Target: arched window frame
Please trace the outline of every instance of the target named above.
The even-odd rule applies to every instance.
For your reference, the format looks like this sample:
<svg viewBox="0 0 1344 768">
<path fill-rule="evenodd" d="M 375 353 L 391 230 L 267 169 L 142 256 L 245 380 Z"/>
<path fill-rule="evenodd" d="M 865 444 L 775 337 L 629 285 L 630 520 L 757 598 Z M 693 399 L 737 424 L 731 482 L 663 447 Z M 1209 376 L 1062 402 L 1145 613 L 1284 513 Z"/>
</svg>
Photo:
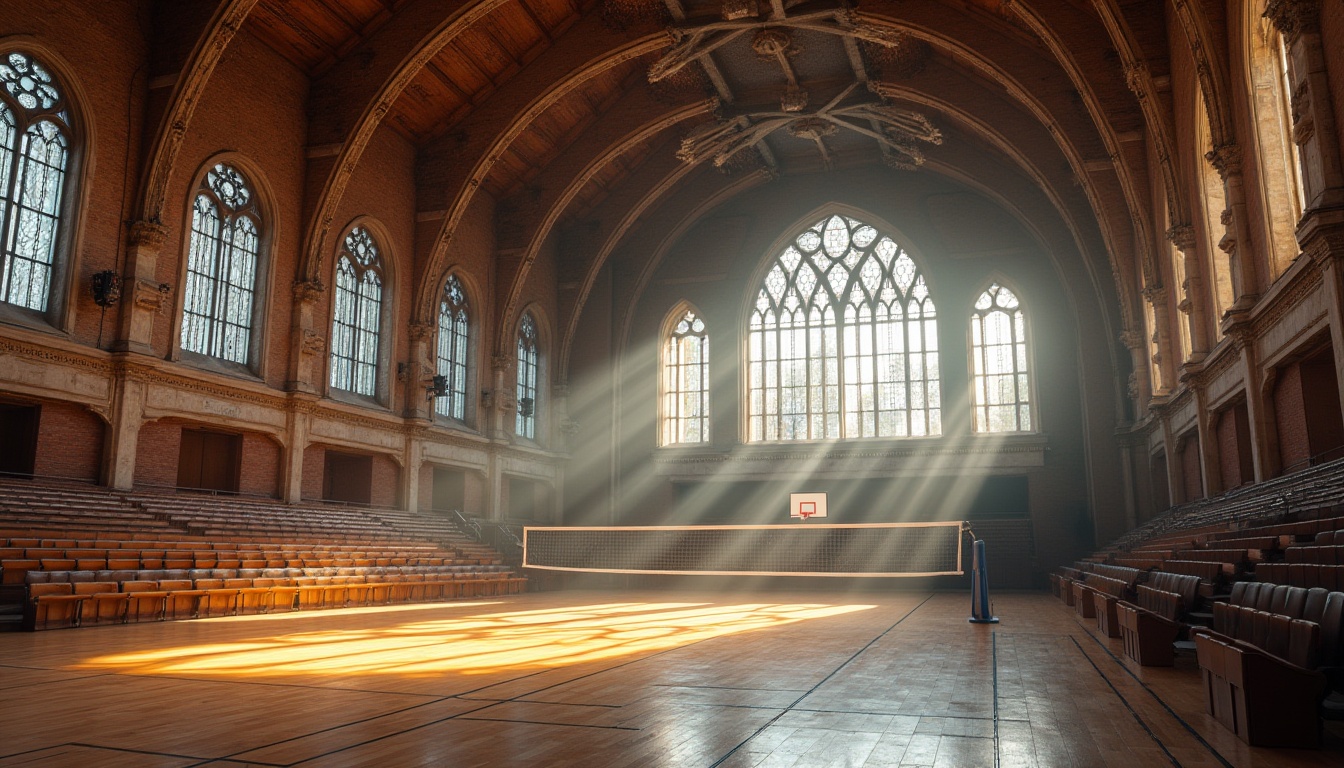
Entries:
<svg viewBox="0 0 1344 768">
<path fill-rule="evenodd" d="M 472 342 L 471 301 L 467 285 L 459 273 L 450 272 L 443 285 L 440 298 L 435 349 L 436 373 L 447 378 L 448 396 L 436 398 L 434 406 L 437 415 L 465 424 L 472 416 L 472 400 L 467 394 L 474 390 L 470 382 L 475 370 L 471 363 L 473 346 Z"/>
<path fill-rule="evenodd" d="M 844 212 L 830 212 L 813 215 L 775 248 L 756 276 L 746 316 L 745 441 L 759 443 L 847 439 L 902 439 L 941 436 L 942 428 L 937 311 L 921 261 L 893 227 L 868 223 L 872 217 Z M 790 342 L 803 347 L 802 353 L 793 357 L 793 373 L 802 372 L 805 382 L 784 393 L 783 324 L 768 325 L 769 312 L 784 308 L 785 297 L 796 288 L 826 302 L 793 309 L 800 324 Z M 826 231 L 837 217 L 851 237 L 870 229 L 852 242 L 862 251 L 849 266 L 847 278 L 838 288 L 829 277 L 832 268 L 847 259 L 848 250 L 821 263 L 811 257 L 826 252 Z M 878 380 L 882 359 L 908 354 L 890 347 L 886 352 L 876 349 L 894 324 L 898 326 L 906 351 L 918 363 L 905 365 L 898 380 Z M 792 251 L 812 269 L 812 283 L 796 284 L 801 268 L 792 266 L 777 297 L 769 296 L 772 273 Z M 880 282 L 870 291 L 857 280 L 872 257 Z M 795 410 L 786 412 L 780 405 L 790 398 Z M 902 309 L 900 317 L 885 314 L 899 304 Z M 889 261 L 876 252 L 888 249 Z M 865 300 L 856 305 L 856 289 Z M 905 319 L 913 308 L 917 317 Z"/>
<path fill-rule="evenodd" d="M 520 314 L 515 337 L 516 359 L 515 382 L 515 434 L 520 438 L 540 442 L 540 424 L 544 422 L 540 417 L 544 410 L 544 383 L 542 331 L 535 309 L 529 308 Z"/>
<path fill-rule="evenodd" d="M 1255 140 L 1251 142 L 1258 170 L 1262 225 L 1268 247 L 1263 256 L 1267 273 L 1272 279 L 1282 273 L 1300 253 L 1295 231 L 1304 209 L 1305 197 L 1299 148 L 1293 138 L 1289 63 L 1283 36 L 1264 15 L 1265 2 L 1244 3 L 1245 13 L 1243 48 L 1244 77 Z"/>
<path fill-rule="evenodd" d="M 271 199 L 259 170 L 244 158 L 234 153 L 227 153 L 209 159 L 198 173 L 185 209 L 183 258 L 180 266 L 177 314 L 178 322 L 175 350 L 179 359 L 228 372 L 241 372 L 264 377 L 265 363 L 265 322 L 270 270 L 271 223 L 276 219 L 267 202 Z M 197 258 L 211 244 L 197 241 L 203 210 L 199 206 L 203 199 L 210 204 L 223 223 L 250 221 L 255 230 L 255 254 L 249 300 L 250 310 L 233 320 L 247 319 L 245 353 L 228 357 L 213 353 L 211 337 L 216 331 L 214 325 L 228 320 L 218 315 L 220 298 L 216 292 L 204 297 L 199 293 L 211 281 L 216 286 L 222 281 L 200 270 L 205 264 Z M 221 168 L 230 169 L 244 180 L 247 195 L 245 199 L 229 194 L 233 204 L 221 198 L 212 187 L 212 174 L 222 173 Z M 207 334 L 204 351 L 195 335 L 202 332 Z M 206 322 L 196 321 L 196 317 L 206 318 Z"/>
<path fill-rule="evenodd" d="M 709 328 L 699 310 L 683 301 L 669 314 L 660 337 L 660 444 L 666 446 L 709 443 L 710 439 L 710 361 Z"/>
<path fill-rule="evenodd" d="M 331 321 L 331 332 L 328 347 L 328 384 L 330 392 L 386 402 L 387 390 L 384 381 L 388 364 L 387 343 L 392 295 L 384 237 L 367 221 L 357 221 L 347 229 L 333 263 Z"/>
<path fill-rule="evenodd" d="M 1018 290 L 1000 279 L 994 279 L 976 295 L 972 303 L 968 349 L 971 353 L 970 374 L 970 391 L 973 414 L 972 429 L 976 435 L 1039 432 L 1039 410 L 1036 406 L 1034 369 L 1029 318 Z M 1001 336 L 993 337 L 999 340 L 995 347 L 1007 347 L 1012 351 L 1006 362 L 1001 356 L 996 360 L 986 342 L 994 331 L 1001 333 L 1006 329 L 1008 334 L 1006 344 Z M 991 398 L 993 377 L 1007 381 L 1012 391 L 1011 397 Z M 1011 420 L 1004 420 L 1003 408 L 1011 409 Z M 1006 326 L 997 323 L 1000 316 L 1006 320 Z M 997 417 L 990 409 L 999 409 Z M 1000 395 L 1008 394 L 1001 388 Z"/>
<path fill-rule="evenodd" d="M 9 322 L 38 327 L 57 327 L 66 332 L 73 330 L 73 291 L 71 276 L 77 273 L 79 224 L 85 186 L 82 182 L 89 132 L 78 106 L 85 101 L 76 81 L 60 58 L 36 41 L 14 38 L 0 49 L 0 63 L 9 65 L 14 54 L 41 68 L 56 96 L 55 103 L 44 104 L 41 97 L 33 99 L 34 109 L 28 109 L 22 104 L 37 93 L 34 89 L 25 89 L 18 80 L 13 91 L 8 87 L 0 87 L 0 101 L 14 123 L 12 150 L 8 157 L 0 157 L 0 317 Z M 49 260 L 41 266 L 47 273 L 46 289 L 37 294 L 25 291 L 23 296 L 12 295 L 10 289 L 20 282 L 11 280 L 11 217 L 19 212 L 11 205 L 23 170 L 19 157 L 25 133 L 44 122 L 56 128 L 64 142 L 63 168 L 54 201 L 43 214 L 55 220 L 47 250 Z"/>
</svg>

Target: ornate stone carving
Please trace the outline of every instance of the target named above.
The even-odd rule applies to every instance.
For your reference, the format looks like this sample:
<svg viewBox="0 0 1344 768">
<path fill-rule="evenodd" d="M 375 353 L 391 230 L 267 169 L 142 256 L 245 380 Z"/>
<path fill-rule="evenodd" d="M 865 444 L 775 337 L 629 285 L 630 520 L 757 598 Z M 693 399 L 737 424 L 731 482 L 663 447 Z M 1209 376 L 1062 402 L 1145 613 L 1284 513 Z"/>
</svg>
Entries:
<svg viewBox="0 0 1344 768">
<path fill-rule="evenodd" d="M 325 286 L 319 281 L 296 281 L 293 285 L 293 295 L 296 302 L 315 302 L 321 299 L 325 291 Z"/>
<path fill-rule="evenodd" d="M 1119 339 L 1126 348 L 1133 350 L 1142 348 L 1144 342 L 1142 336 L 1138 331 L 1131 329 L 1126 329 L 1120 334 Z"/>
<path fill-rule="evenodd" d="M 1194 248 L 1196 241 L 1196 237 L 1194 227 L 1189 224 L 1177 224 L 1169 228 L 1166 233 L 1166 236 L 1173 244 L 1177 249 L 1184 252 Z"/>
<path fill-rule="evenodd" d="M 325 348 L 325 338 L 316 332 L 310 329 L 303 329 L 300 350 L 303 354 L 312 355 L 321 355 Z"/>
<path fill-rule="evenodd" d="M 431 339 L 437 330 L 437 325 L 430 323 L 411 323 L 408 329 L 410 341 L 418 343 L 426 340 Z"/>
<path fill-rule="evenodd" d="M 507 372 L 515 359 L 511 356 L 506 354 L 499 354 L 491 356 L 491 366 L 493 371 L 498 372 Z"/>
<path fill-rule="evenodd" d="M 1301 33 L 1315 31 L 1319 28 L 1321 9 L 1320 0 L 1268 0 L 1263 17 L 1269 20 L 1273 26 L 1289 40 Z"/>
<path fill-rule="evenodd" d="M 168 235 L 168 228 L 162 224 L 145 220 L 138 220 L 131 225 L 129 233 L 129 243 L 131 247 L 151 249 L 157 251 L 162 247 Z"/>
<path fill-rule="evenodd" d="M 1157 305 L 1165 303 L 1167 296 L 1167 291 L 1165 287 L 1160 285 L 1156 285 L 1142 289 L 1142 295 L 1150 304 Z"/>
<path fill-rule="evenodd" d="M 1230 175 L 1237 175 L 1241 174 L 1242 151 L 1239 145 L 1234 143 L 1228 143 L 1216 147 L 1205 154 L 1206 158 L 1217 171 L 1222 179 L 1226 180 Z"/>
<path fill-rule="evenodd" d="M 156 283 L 150 280 L 139 279 L 135 281 L 132 291 L 132 298 L 134 305 L 138 308 L 152 311 L 158 314 L 164 314 L 172 288 L 167 283 Z"/>
</svg>

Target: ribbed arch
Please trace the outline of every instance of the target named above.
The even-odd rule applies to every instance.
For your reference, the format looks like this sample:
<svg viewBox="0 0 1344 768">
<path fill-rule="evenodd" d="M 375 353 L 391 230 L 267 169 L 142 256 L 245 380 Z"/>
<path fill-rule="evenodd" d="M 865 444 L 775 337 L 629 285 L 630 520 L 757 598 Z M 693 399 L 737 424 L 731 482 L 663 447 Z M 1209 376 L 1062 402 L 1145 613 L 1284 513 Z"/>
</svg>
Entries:
<svg viewBox="0 0 1344 768">
<path fill-rule="evenodd" d="M 889 236 L 854 218 L 833 213 L 804 230 L 776 256 L 767 270 L 748 321 L 748 440 L 755 442 L 880 437 L 932 436 L 942 433 L 936 310 L 922 271 L 908 253 Z"/>
</svg>

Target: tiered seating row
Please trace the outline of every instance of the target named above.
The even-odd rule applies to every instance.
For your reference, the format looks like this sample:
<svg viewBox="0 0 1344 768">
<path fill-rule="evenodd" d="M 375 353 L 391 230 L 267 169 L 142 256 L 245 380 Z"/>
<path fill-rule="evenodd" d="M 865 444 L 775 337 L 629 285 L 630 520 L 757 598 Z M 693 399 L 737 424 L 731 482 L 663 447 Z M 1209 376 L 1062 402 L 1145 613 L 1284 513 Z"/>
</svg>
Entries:
<svg viewBox="0 0 1344 768">
<path fill-rule="evenodd" d="M 513 594 L 523 591 L 526 580 L 488 566 L 474 566 L 456 570 L 445 568 L 393 569 L 350 569 L 368 572 L 345 575 L 293 575 L 289 572 L 302 569 L 278 569 L 286 575 L 243 577 L 244 571 L 143 571 L 126 573 L 74 572 L 33 572 L 28 575 L 49 577 L 30 582 L 24 620 L 29 629 L 38 630 L 121 623 L 378 605 L 412 601 L 429 601 Z"/>
</svg>

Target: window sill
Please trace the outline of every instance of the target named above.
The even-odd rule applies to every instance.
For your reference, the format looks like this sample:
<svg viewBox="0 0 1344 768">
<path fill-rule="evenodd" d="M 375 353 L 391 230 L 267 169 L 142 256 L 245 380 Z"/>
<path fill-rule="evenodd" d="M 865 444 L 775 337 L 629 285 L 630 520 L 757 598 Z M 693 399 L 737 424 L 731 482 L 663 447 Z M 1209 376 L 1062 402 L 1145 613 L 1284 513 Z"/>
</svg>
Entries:
<svg viewBox="0 0 1344 768">
<path fill-rule="evenodd" d="M 261 377 L 249 366 L 179 348 L 176 362 L 188 365 L 206 371 L 255 382 L 262 382 Z"/>
<path fill-rule="evenodd" d="M 332 400 L 350 405 L 386 411 L 389 407 L 375 397 L 367 396 L 334 387 L 328 386 L 327 397 Z"/>
<path fill-rule="evenodd" d="M 67 338 L 69 336 L 51 322 L 47 313 L 40 312 L 0 301 L 0 323 L 19 327 L 44 334 Z"/>
<path fill-rule="evenodd" d="M 776 479 L 782 474 L 845 478 L 870 476 L 875 473 L 893 473 L 947 475 L 976 471 L 988 473 L 1025 470 L 1044 466 L 1049 443 L 1046 436 L 1035 433 L 1018 433 L 1009 435 L 911 438 L 895 440 L 815 441 L 808 442 L 739 444 L 730 448 L 670 446 L 655 450 L 654 463 L 659 474 L 670 478 L 703 479 L 710 477 Z"/>
</svg>

